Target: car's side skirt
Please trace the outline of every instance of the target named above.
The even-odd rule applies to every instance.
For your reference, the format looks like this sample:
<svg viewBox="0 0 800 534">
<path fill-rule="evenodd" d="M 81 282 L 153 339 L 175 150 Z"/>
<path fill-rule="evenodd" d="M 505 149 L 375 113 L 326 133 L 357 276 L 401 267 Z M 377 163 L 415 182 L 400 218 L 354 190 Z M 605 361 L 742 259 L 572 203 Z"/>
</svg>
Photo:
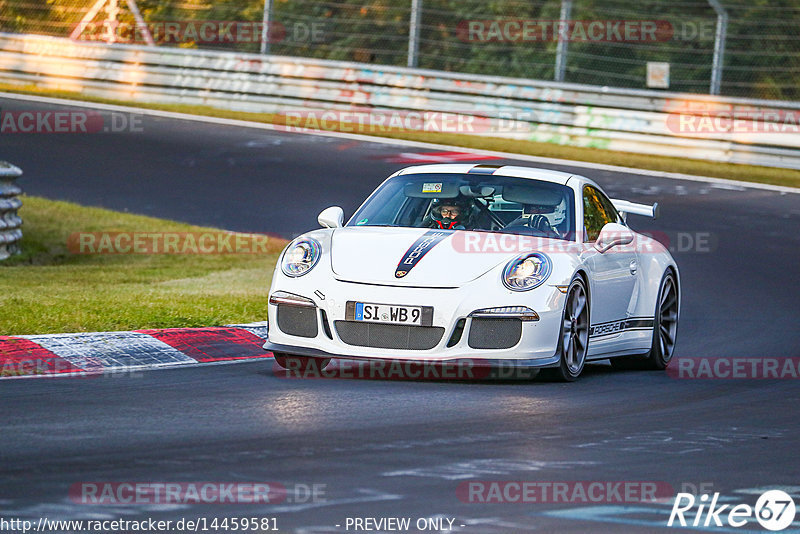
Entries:
<svg viewBox="0 0 800 534">
<path fill-rule="evenodd" d="M 613 321 L 592 326 L 589 332 L 595 334 L 590 336 L 588 361 L 602 360 L 611 357 L 640 354 L 649 350 L 651 345 L 654 321 L 652 317 L 636 317 L 618 321 Z"/>
<path fill-rule="evenodd" d="M 634 317 L 630 318 L 591 325 L 589 334 L 590 341 L 601 340 L 601 339 L 621 334 L 625 332 L 637 330 L 652 330 L 654 323 L 654 317 Z"/>
</svg>

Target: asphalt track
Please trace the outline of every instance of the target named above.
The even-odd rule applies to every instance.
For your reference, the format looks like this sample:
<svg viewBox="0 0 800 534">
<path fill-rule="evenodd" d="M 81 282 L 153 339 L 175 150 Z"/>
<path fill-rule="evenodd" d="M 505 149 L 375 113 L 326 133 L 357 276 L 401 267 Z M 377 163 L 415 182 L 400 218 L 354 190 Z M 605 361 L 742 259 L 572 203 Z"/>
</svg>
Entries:
<svg viewBox="0 0 800 534">
<path fill-rule="evenodd" d="M 678 490 L 703 485 L 737 501 L 755 503 L 751 488 L 800 486 L 798 380 L 680 380 L 658 372 L 616 372 L 606 365 L 592 365 L 578 383 L 407 381 L 338 379 L 297 380 L 277 377 L 269 361 L 233 365 L 139 373 L 98 379 L 18 380 L 0 382 L 4 429 L 0 435 L 0 517 L 64 519 L 85 518 L 277 517 L 280 532 L 343 532 L 346 517 L 454 517 L 459 532 L 665 532 L 669 506 L 652 504 L 632 507 L 578 503 L 479 504 L 460 501 L 456 489 L 463 480 L 570 481 L 662 481 Z M 327 205 L 340 204 L 349 214 L 376 184 L 402 165 L 384 160 L 401 152 L 426 152 L 398 146 L 145 117 L 141 133 L 1 135 L 0 157 L 25 169 L 21 184 L 28 193 L 235 230 L 272 232 L 288 237 L 314 227 L 317 213 Z M 662 204 L 662 217 L 657 221 L 630 219 L 635 229 L 663 231 L 670 239 L 681 271 L 684 297 L 677 357 L 800 357 L 797 275 L 800 258 L 800 195 L 582 169 L 575 170 L 600 182 L 612 196 Z M 210 505 L 82 505 L 68 499 L 69 486 L 82 481 L 188 482 L 205 481 L 324 485 L 325 497 L 313 503 Z M 56 109 L 49 106 L 0 99 L 2 110 Z"/>
</svg>

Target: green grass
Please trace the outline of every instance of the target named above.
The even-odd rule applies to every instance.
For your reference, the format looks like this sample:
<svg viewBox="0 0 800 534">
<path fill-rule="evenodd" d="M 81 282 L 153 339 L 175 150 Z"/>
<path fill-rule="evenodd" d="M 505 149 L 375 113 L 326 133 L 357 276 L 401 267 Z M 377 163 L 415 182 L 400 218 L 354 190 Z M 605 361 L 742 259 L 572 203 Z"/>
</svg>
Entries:
<svg viewBox="0 0 800 534">
<path fill-rule="evenodd" d="M 181 223 L 26 196 L 20 213 L 24 221 L 23 253 L 0 263 L 0 334 L 9 335 L 179 327 L 208 326 L 265 320 L 267 291 L 278 254 L 286 242 L 279 239 L 269 239 L 266 251 L 253 254 L 74 254 L 67 246 L 69 236 L 76 232 L 193 232 L 210 230 Z"/>
<path fill-rule="evenodd" d="M 495 151 L 631 167 L 650 170 L 706 176 L 794 187 L 800 187 L 800 170 L 784 169 L 747 165 L 711 162 L 699 160 L 610 151 L 596 148 L 574 147 L 547 143 L 446 133 L 424 132 L 409 130 L 396 130 L 387 132 L 358 132 L 369 135 Z M 266 123 L 282 123 L 282 117 L 272 114 L 250 113 L 224 110 L 206 106 L 143 103 L 100 98 L 80 93 L 26 86 L 0 84 L 0 91 L 21 93 L 145 108 L 176 112 Z M 346 131 L 355 131 L 348 124 Z"/>
</svg>

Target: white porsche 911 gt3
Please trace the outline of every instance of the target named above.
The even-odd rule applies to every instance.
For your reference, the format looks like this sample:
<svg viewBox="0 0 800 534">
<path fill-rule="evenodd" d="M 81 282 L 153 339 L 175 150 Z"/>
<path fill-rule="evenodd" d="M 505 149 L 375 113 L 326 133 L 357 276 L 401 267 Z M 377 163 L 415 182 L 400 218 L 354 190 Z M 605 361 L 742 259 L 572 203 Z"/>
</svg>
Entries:
<svg viewBox="0 0 800 534">
<path fill-rule="evenodd" d="M 537 168 L 464 164 L 414 166 L 396 172 L 375 190 L 345 225 L 341 207 L 327 208 L 317 218 L 323 229 L 308 232 L 291 242 L 280 256 L 269 294 L 269 332 L 266 347 L 283 367 L 325 366 L 330 358 L 431 362 L 458 362 L 546 369 L 557 378 L 570 381 L 579 377 L 587 361 L 609 359 L 615 367 L 664 369 L 673 357 L 680 306 L 680 285 L 677 265 L 667 249 L 655 240 L 630 230 L 626 223 L 627 213 L 656 217 L 657 207 L 609 199 L 595 182 L 582 176 Z"/>
</svg>

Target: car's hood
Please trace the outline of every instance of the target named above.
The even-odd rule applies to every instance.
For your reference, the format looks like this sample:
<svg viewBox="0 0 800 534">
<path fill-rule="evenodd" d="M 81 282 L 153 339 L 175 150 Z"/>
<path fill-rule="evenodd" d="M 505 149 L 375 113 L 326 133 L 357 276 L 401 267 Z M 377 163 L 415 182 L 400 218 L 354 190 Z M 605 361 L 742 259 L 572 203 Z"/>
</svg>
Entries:
<svg viewBox="0 0 800 534">
<path fill-rule="evenodd" d="M 467 232 L 434 230 L 411 228 L 377 227 L 346 227 L 334 230 L 331 243 L 331 258 L 333 271 L 338 278 L 347 281 L 423 287 L 458 287 L 481 276 L 499 264 L 507 262 L 514 255 L 507 252 L 466 252 L 463 245 Z"/>
</svg>

